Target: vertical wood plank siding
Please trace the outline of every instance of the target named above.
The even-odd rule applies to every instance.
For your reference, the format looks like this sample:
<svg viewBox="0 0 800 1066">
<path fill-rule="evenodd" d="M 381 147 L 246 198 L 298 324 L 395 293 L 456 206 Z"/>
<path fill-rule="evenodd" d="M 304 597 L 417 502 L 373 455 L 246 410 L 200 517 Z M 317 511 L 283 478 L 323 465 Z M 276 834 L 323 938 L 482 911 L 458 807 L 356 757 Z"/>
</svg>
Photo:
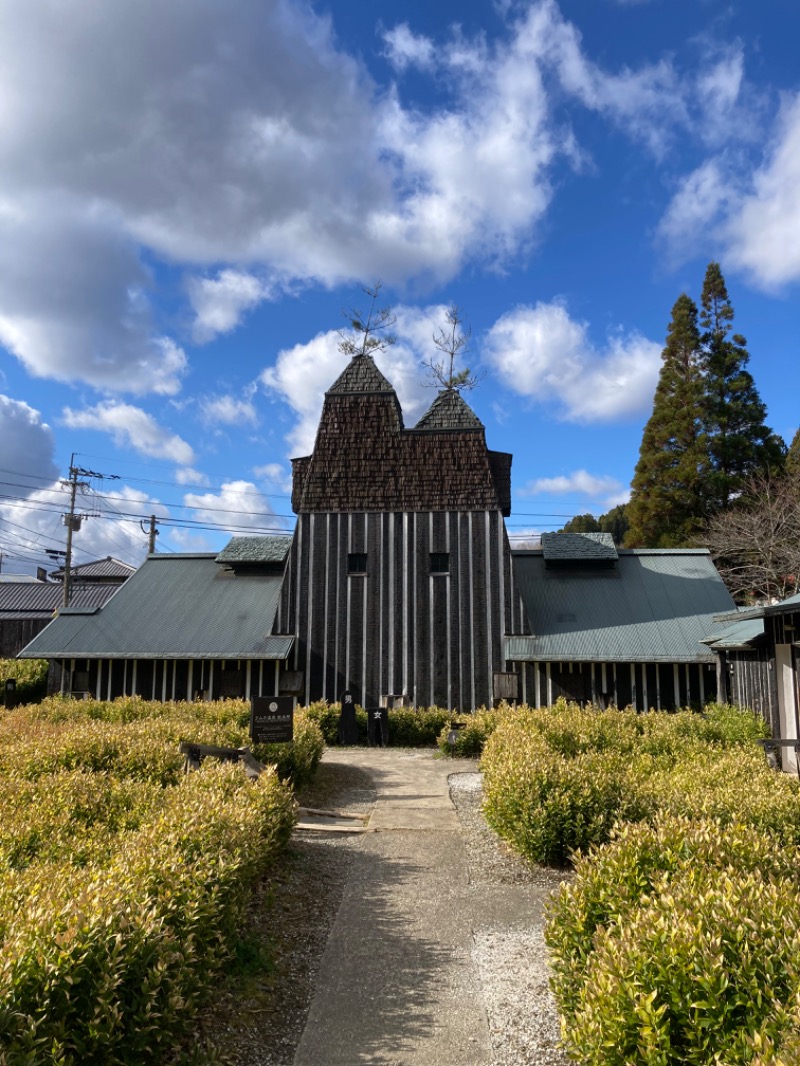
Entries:
<svg viewBox="0 0 800 1066">
<path fill-rule="evenodd" d="M 335 700 L 348 687 L 360 704 L 375 706 L 383 695 L 402 695 L 408 704 L 425 705 L 430 703 L 468 710 L 492 703 L 492 672 L 505 669 L 503 643 L 519 593 L 513 588 L 510 549 L 500 511 L 480 512 L 299 514 L 283 590 L 279 618 L 294 618 L 299 669 L 305 668 L 304 698 Z M 366 575 L 347 575 L 349 553 L 367 554 Z M 449 573 L 430 573 L 432 553 L 449 553 Z"/>
</svg>

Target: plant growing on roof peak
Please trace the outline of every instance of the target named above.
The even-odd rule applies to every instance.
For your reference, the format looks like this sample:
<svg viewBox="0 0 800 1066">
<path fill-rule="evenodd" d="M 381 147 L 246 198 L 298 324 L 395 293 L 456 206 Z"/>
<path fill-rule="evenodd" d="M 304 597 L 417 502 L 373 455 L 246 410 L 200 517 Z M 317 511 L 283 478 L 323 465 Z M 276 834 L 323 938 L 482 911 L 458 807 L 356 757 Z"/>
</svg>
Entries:
<svg viewBox="0 0 800 1066">
<path fill-rule="evenodd" d="M 339 350 L 351 358 L 366 355 L 374 355 L 389 348 L 396 343 L 396 336 L 390 332 L 396 321 L 396 316 L 391 308 L 377 306 L 382 284 L 379 280 L 374 285 L 361 287 L 363 292 L 370 300 L 366 312 L 353 308 L 342 312 L 350 327 L 338 331 L 341 338 Z"/>
<path fill-rule="evenodd" d="M 432 338 L 435 347 L 441 353 L 441 357 L 422 361 L 422 365 L 428 369 L 426 386 L 453 391 L 470 391 L 478 385 L 483 375 L 473 375 L 468 367 L 456 372 L 455 365 L 457 360 L 466 356 L 470 349 L 471 327 L 464 328 L 462 311 L 452 303 L 445 314 L 445 324 L 435 331 Z"/>
</svg>

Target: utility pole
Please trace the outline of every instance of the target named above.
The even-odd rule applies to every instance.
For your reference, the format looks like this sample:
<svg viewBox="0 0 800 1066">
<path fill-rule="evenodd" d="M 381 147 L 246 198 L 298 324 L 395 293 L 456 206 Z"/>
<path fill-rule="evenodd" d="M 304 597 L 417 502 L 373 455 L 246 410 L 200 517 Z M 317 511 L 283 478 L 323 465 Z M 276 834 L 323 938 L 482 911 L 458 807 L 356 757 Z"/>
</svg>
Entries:
<svg viewBox="0 0 800 1066">
<path fill-rule="evenodd" d="M 65 556 L 62 606 L 69 607 L 71 592 L 72 544 L 73 533 L 80 530 L 82 522 L 84 516 L 75 514 L 76 497 L 78 488 L 85 489 L 91 488 L 87 481 L 78 481 L 79 477 L 97 478 L 110 477 L 117 480 L 119 475 L 105 475 L 78 467 L 74 465 L 75 453 L 72 453 L 69 470 L 69 480 L 61 483 L 70 486 L 70 501 L 69 512 L 62 516 L 63 522 L 67 529 L 66 550 Z"/>
<path fill-rule="evenodd" d="M 69 471 L 70 500 L 69 513 L 62 516 L 67 529 L 66 550 L 64 568 L 62 606 L 69 607 L 71 592 L 72 532 L 81 529 L 82 516 L 75 514 L 75 505 L 78 486 L 82 488 L 88 488 L 88 482 L 78 482 L 79 469 L 74 464 L 74 453 L 72 453 Z"/>
<path fill-rule="evenodd" d="M 145 529 L 144 520 L 140 521 L 140 526 L 143 532 L 148 532 L 148 554 L 154 554 L 156 550 L 156 542 L 155 538 L 160 534 L 156 527 L 156 515 L 150 515 L 149 529 Z"/>
</svg>

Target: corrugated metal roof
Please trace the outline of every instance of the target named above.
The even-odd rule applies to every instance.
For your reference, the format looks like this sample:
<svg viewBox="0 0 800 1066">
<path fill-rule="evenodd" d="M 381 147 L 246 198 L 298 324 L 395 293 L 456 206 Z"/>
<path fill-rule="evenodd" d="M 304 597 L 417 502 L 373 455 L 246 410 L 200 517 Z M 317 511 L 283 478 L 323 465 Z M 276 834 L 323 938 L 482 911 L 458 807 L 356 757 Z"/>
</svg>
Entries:
<svg viewBox="0 0 800 1066">
<path fill-rule="evenodd" d="M 292 536 L 244 536 L 234 537 L 216 557 L 217 563 L 283 563 L 291 547 L 292 541 Z"/>
<path fill-rule="evenodd" d="M 215 658 L 284 659 L 292 646 L 293 636 L 271 636 L 282 580 L 278 574 L 236 574 L 217 565 L 215 554 L 203 555 L 152 555 L 116 593 L 103 609 L 92 615 L 66 613 L 57 617 L 19 654 L 28 658 Z"/>
<path fill-rule="evenodd" d="M 717 650 L 726 650 L 745 649 L 765 636 L 764 624 L 762 619 L 745 619 L 721 628 L 717 634 L 704 638 L 704 643 Z"/>
<path fill-rule="evenodd" d="M 56 609 L 60 607 L 63 599 L 63 588 L 60 584 L 35 582 L 0 583 L 0 619 L 5 620 L 31 618 L 46 618 L 51 616 Z M 100 607 L 120 588 L 115 584 L 101 584 L 81 583 L 73 586 L 71 593 L 71 605 L 83 607 Z"/>
<path fill-rule="evenodd" d="M 507 658 L 514 660 L 559 661 L 714 661 L 714 655 L 699 642 L 714 630 L 713 614 L 732 608 L 733 602 L 707 551 L 622 550 L 614 570 L 548 570 L 542 551 L 512 553 L 515 579 L 525 604 L 534 637 L 507 637 Z"/>
<path fill-rule="evenodd" d="M 429 431 L 459 429 L 484 429 L 483 424 L 475 413 L 463 399 L 457 390 L 449 389 L 440 392 L 428 410 L 420 419 L 414 428 L 418 431 Z"/>
<path fill-rule="evenodd" d="M 121 581 L 126 579 L 135 572 L 136 567 L 109 556 L 101 560 L 97 560 L 71 567 L 73 579 L 85 581 L 95 578 L 116 578 Z M 63 574 L 63 567 L 50 574 L 59 581 Z"/>
<path fill-rule="evenodd" d="M 611 533 L 547 533 L 541 533 L 541 543 L 544 557 L 547 562 L 599 562 L 608 563 L 617 559 L 618 555 Z"/>
</svg>

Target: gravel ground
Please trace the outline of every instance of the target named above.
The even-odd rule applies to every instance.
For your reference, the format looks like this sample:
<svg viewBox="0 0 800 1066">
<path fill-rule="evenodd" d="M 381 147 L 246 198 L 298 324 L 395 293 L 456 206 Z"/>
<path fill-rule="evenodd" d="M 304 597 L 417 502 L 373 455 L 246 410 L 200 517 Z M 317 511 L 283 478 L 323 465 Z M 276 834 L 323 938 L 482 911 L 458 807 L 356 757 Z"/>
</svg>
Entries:
<svg viewBox="0 0 800 1066">
<path fill-rule="evenodd" d="M 244 951 L 230 978 L 221 984 L 218 997 L 199 1025 L 197 1047 L 205 1047 L 211 1060 L 237 1066 L 291 1066 L 307 1018 L 320 961 L 345 888 L 348 871 L 360 839 L 359 835 L 297 833 L 278 873 L 261 885 L 242 936 L 242 945 L 259 945 L 257 952 Z M 523 929 L 475 933 L 473 957 L 483 988 L 494 1057 L 486 1066 L 562 1066 L 569 1061 L 557 1048 L 559 1024 L 547 982 L 546 954 L 540 922 Z M 553 890 L 568 874 L 528 865 L 506 847 L 486 825 L 481 812 L 482 791 L 479 773 L 455 773 L 450 777 L 451 794 L 466 838 L 471 884 L 531 884 Z M 368 774 L 358 768 L 322 763 L 315 782 L 300 798 L 302 806 L 337 810 L 349 814 L 367 814 L 376 798 Z"/>
<path fill-rule="evenodd" d="M 480 978 L 487 1012 L 493 1055 L 490 1066 L 564 1066 L 570 1061 L 558 1047 L 561 1029 L 548 981 L 547 955 L 541 923 L 532 923 L 528 928 L 499 931 L 477 932 L 474 936 L 473 958 Z M 481 775 L 476 773 L 454 773 L 449 780 L 451 797 L 456 807 L 465 836 L 471 881 L 476 884 L 533 884 L 553 892 L 568 875 L 562 871 L 530 865 L 509 849 L 487 825 L 481 811 L 482 789 Z"/>
</svg>

